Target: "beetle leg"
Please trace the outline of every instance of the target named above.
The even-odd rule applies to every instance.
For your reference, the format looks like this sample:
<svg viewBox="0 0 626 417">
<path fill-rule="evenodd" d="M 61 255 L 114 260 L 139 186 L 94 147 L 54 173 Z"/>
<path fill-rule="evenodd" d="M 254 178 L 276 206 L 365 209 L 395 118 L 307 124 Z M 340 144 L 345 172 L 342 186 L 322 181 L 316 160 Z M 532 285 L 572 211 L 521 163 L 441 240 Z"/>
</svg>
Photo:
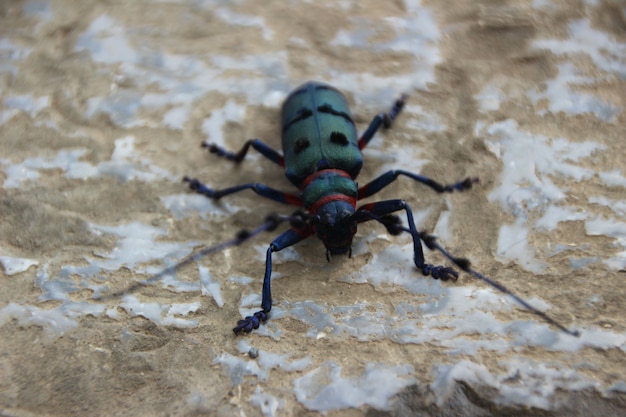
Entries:
<svg viewBox="0 0 626 417">
<path fill-rule="evenodd" d="M 402 170 L 392 170 L 387 172 L 365 185 L 358 189 L 358 199 L 365 198 L 374 194 L 393 182 L 401 175 L 406 176 L 416 181 L 423 183 L 439 193 L 469 190 L 473 184 L 478 182 L 478 178 L 472 178 L 468 177 L 461 181 L 451 184 L 442 185 L 427 177 Z"/>
<path fill-rule="evenodd" d="M 356 217 L 359 222 L 372 220 L 372 217 L 367 215 L 367 211 L 377 217 L 382 217 L 403 209 L 406 211 L 410 232 L 413 238 L 414 254 L 414 262 L 418 269 L 420 269 L 424 275 L 429 275 L 435 279 L 440 279 L 443 281 L 450 280 L 456 280 L 459 274 L 453 269 L 448 267 L 431 265 L 425 262 L 420 236 L 416 229 L 411 208 L 404 200 L 396 199 L 398 200 L 388 200 L 367 204 L 359 208 L 356 213 L 365 212 L 361 218 L 357 213 Z"/>
<path fill-rule="evenodd" d="M 238 163 L 244 159 L 250 147 L 252 147 L 268 159 L 282 167 L 284 167 L 284 157 L 278 152 L 264 143 L 259 139 L 249 139 L 237 153 L 230 152 L 219 146 L 205 141 L 202 143 L 202 147 L 208 149 L 210 153 L 216 154 L 219 156 Z"/>
<path fill-rule="evenodd" d="M 197 193 L 204 195 L 209 198 L 216 199 L 247 189 L 251 189 L 259 195 L 264 197 L 281 203 L 299 206 L 303 206 L 300 197 L 280 191 L 271 188 L 262 184 L 256 183 L 250 183 L 223 189 L 217 190 L 210 188 L 196 179 L 194 179 L 184 176 L 183 181 L 189 183 L 189 188 Z"/>
<path fill-rule="evenodd" d="M 406 102 L 407 95 L 403 94 L 400 99 L 396 100 L 396 101 L 391 109 L 388 113 L 380 113 L 376 115 L 365 132 L 364 132 L 358 142 L 358 146 L 360 150 L 364 149 L 371 140 L 382 124 L 385 128 L 389 128 L 397 116 L 401 111 Z"/>
<path fill-rule="evenodd" d="M 238 321 L 237 325 L 233 330 L 235 334 L 248 333 L 258 328 L 261 322 L 265 322 L 268 318 L 272 306 L 271 285 L 272 259 L 272 253 L 277 252 L 302 240 L 310 236 L 313 232 L 312 227 L 306 225 L 301 229 L 292 228 L 280 235 L 270 244 L 266 254 L 266 265 L 263 283 L 262 295 L 261 310 L 256 312 L 251 316 L 248 316 L 243 319 Z"/>
</svg>

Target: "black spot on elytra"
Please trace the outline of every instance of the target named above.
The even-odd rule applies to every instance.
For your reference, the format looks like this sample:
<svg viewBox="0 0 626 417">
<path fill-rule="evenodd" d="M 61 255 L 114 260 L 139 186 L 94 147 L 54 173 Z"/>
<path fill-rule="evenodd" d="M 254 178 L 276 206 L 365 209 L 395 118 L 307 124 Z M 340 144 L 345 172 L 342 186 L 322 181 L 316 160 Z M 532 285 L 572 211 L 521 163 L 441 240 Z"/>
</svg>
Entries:
<svg viewBox="0 0 626 417">
<path fill-rule="evenodd" d="M 330 137 L 330 141 L 333 143 L 344 146 L 347 146 L 349 143 L 347 138 L 343 133 L 334 131 L 336 132 L 331 133 Z"/>
<path fill-rule="evenodd" d="M 294 152 L 296 155 L 298 154 L 310 146 L 310 143 L 308 139 L 304 137 L 300 137 L 302 138 L 297 139 L 294 147 Z"/>
<path fill-rule="evenodd" d="M 344 118 L 348 123 L 354 124 L 354 123 L 351 117 L 348 113 L 342 111 L 338 111 L 333 108 L 331 104 L 325 103 L 317 108 L 318 112 L 328 114 L 330 114 Z"/>
</svg>

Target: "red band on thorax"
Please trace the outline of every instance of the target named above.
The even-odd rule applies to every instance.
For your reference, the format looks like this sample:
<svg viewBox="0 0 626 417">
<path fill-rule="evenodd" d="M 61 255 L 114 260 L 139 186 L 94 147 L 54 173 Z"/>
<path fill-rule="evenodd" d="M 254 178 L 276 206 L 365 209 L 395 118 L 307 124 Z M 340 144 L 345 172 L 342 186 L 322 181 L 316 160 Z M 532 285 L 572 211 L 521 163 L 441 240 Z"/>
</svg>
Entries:
<svg viewBox="0 0 626 417">
<path fill-rule="evenodd" d="M 316 214 L 320 207 L 333 201 L 344 201 L 352 205 L 353 208 L 356 208 L 357 199 L 346 195 L 337 193 L 338 194 L 331 194 L 321 198 L 308 208 L 309 212 L 314 215 Z"/>
<path fill-rule="evenodd" d="M 300 185 L 300 189 L 303 190 L 315 179 L 320 176 L 328 173 L 332 173 L 342 177 L 347 178 L 352 180 L 352 177 L 345 171 L 337 169 L 326 169 L 324 170 L 317 171 L 306 178 L 303 181 Z"/>
</svg>

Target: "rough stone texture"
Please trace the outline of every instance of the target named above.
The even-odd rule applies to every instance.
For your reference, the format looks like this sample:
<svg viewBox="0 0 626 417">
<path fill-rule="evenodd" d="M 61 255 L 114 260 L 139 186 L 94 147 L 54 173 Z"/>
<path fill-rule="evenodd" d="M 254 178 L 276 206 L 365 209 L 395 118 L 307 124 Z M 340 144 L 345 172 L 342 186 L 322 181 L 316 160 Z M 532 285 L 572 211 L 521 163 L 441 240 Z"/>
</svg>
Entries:
<svg viewBox="0 0 626 417">
<path fill-rule="evenodd" d="M 365 1 L 251 1 L 31 1 L 0 1 L 0 239 L 0 256 L 37 261 L 37 265 L 15 275 L 0 275 L 0 414 L 13 416 L 66 415 L 313 416 L 327 409 L 327 416 L 626 416 L 625 188 L 626 184 L 626 13 L 622 1 Z M 202 260 L 220 289 L 223 304 L 198 288 L 200 274 L 194 265 L 180 271 L 174 284 L 141 287 L 131 298 L 94 300 L 94 291 L 119 292 L 168 264 L 184 257 L 193 246 L 211 245 L 231 238 L 239 229 L 256 227 L 268 213 L 292 210 L 247 192 L 216 204 L 189 194 L 179 179 L 190 174 L 216 187 L 258 181 L 283 190 L 293 190 L 278 167 L 256 156 L 236 166 L 199 150 L 201 140 L 212 140 L 234 150 L 253 136 L 279 147 L 279 103 L 293 87 L 310 78 L 329 82 L 346 92 L 361 131 L 403 91 L 409 94 L 408 106 L 391 129 L 377 136 L 366 151 L 361 185 L 392 166 L 415 171 L 445 183 L 476 175 L 481 183 L 467 193 L 441 196 L 402 177 L 376 199 L 404 198 L 420 214 L 420 228 L 437 233 L 446 247 L 569 327 L 583 330 L 582 339 L 567 337 L 464 273 L 457 283 L 434 283 L 412 267 L 406 236 L 386 239 L 377 225 L 361 226 L 352 259 L 325 260 L 323 245 L 313 238 L 276 259 L 273 320 L 259 332 L 240 339 L 231 334 L 244 296 L 260 293 L 267 235 Z M 318 392 L 336 393 L 346 404 L 325 405 Z M 519 239 L 501 242 L 503 228 Z M 428 252 L 430 262 L 445 263 L 444 257 Z M 258 359 L 246 355 L 251 347 L 259 349 Z M 172 292 L 184 284 L 196 290 Z"/>
</svg>

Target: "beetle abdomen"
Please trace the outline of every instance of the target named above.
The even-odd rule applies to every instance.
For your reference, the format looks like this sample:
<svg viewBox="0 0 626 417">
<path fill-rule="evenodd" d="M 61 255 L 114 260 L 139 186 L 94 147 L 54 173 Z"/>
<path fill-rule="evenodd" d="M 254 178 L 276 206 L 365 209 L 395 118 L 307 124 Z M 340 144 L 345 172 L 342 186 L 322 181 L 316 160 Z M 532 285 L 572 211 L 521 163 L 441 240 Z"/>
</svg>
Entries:
<svg viewBox="0 0 626 417">
<path fill-rule="evenodd" d="M 285 163 L 286 177 L 298 187 L 306 177 L 321 169 L 338 169 L 348 172 L 353 179 L 357 176 L 363 164 L 361 153 L 358 147 L 358 139 L 356 129 L 346 100 L 342 93 L 327 84 L 315 82 L 308 82 L 299 87 L 287 97 L 282 108 L 282 141 Z"/>
</svg>

